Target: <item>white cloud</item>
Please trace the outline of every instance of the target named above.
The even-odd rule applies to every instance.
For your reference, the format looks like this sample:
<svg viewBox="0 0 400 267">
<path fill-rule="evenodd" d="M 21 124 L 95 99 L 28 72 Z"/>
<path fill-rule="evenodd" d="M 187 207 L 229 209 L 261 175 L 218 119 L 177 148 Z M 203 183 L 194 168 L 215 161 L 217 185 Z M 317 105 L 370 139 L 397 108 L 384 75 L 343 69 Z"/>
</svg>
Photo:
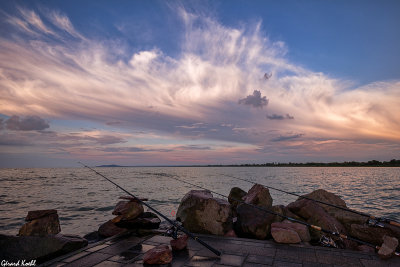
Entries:
<svg viewBox="0 0 400 267">
<path fill-rule="evenodd" d="M 37 114 L 42 117 L 55 117 L 61 119 L 82 118 L 99 122 L 117 121 L 126 127 L 151 129 L 171 135 L 181 135 L 186 138 L 196 138 L 222 140 L 247 143 L 263 147 L 280 137 L 287 137 L 289 132 L 297 138 L 281 138 L 276 146 L 283 146 L 290 141 L 303 142 L 302 149 L 307 150 L 306 144 L 312 140 L 356 139 L 398 143 L 400 137 L 400 85 L 398 81 L 379 82 L 358 88 L 349 88 L 347 82 L 331 78 L 322 73 L 316 73 L 289 62 L 285 56 L 288 49 L 282 41 L 272 42 L 261 30 L 261 23 L 247 25 L 237 29 L 224 26 L 214 19 L 193 14 L 181 9 L 179 13 L 185 24 L 185 40 L 180 54 L 173 58 L 156 49 L 140 51 L 127 56 L 128 62 L 113 58 L 115 47 L 108 42 L 84 38 L 72 25 L 68 17 L 56 12 L 48 13 L 52 26 L 46 25 L 34 11 L 23 10 L 21 18 L 7 17 L 26 31 L 33 31 L 43 37 L 28 41 L 0 38 L 0 113 L 11 115 Z M 270 100 L 265 109 L 250 109 L 238 103 L 238 99 L 251 94 L 256 90 Z M 52 28 L 65 31 L 80 40 L 71 39 L 60 44 L 48 41 L 44 34 L 57 34 Z M 266 114 L 290 114 L 295 120 L 266 120 Z M 262 78 L 265 72 L 274 73 L 268 81 Z M 204 122 L 205 127 L 195 127 L 195 122 Z"/>
</svg>

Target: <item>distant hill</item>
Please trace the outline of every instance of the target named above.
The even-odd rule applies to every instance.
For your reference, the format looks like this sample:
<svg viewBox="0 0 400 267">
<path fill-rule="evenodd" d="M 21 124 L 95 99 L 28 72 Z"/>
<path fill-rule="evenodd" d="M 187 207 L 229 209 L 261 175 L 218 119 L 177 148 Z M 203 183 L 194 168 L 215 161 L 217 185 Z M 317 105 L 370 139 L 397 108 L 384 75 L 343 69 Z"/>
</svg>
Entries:
<svg viewBox="0 0 400 267">
<path fill-rule="evenodd" d="M 127 167 L 129 166 L 124 166 L 112 164 L 108 165 L 100 165 L 95 167 Z"/>
</svg>

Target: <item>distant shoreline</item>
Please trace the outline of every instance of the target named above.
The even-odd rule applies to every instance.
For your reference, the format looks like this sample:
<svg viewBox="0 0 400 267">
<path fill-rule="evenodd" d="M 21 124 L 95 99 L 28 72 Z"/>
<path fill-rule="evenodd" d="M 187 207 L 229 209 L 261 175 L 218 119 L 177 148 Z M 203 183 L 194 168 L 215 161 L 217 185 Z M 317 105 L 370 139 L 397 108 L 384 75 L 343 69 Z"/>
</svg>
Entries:
<svg viewBox="0 0 400 267">
<path fill-rule="evenodd" d="M 390 161 L 385 161 L 381 162 L 376 160 L 372 160 L 367 162 L 357 162 L 353 161 L 349 162 L 341 162 L 319 163 L 312 162 L 304 163 L 280 163 L 272 162 L 274 163 L 254 164 L 225 164 L 203 165 L 167 165 L 145 166 L 126 166 L 113 164 L 105 165 L 99 165 L 95 167 L 400 167 L 400 160 L 393 159 Z"/>
</svg>

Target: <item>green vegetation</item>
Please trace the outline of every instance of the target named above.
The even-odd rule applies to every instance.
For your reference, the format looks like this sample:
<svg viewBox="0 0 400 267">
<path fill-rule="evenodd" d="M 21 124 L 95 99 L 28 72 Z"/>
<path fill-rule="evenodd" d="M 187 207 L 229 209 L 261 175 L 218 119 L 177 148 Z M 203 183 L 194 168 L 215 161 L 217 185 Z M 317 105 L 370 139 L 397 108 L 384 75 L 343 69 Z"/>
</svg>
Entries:
<svg viewBox="0 0 400 267">
<path fill-rule="evenodd" d="M 400 167 L 400 160 L 392 159 L 393 160 L 380 162 L 382 161 L 373 160 L 366 162 L 357 162 L 353 161 L 347 162 L 341 162 L 319 163 L 314 162 L 302 163 L 279 163 L 275 162 L 262 164 L 249 164 L 227 165 L 207 165 L 213 167 L 223 166 L 230 167 Z"/>
</svg>

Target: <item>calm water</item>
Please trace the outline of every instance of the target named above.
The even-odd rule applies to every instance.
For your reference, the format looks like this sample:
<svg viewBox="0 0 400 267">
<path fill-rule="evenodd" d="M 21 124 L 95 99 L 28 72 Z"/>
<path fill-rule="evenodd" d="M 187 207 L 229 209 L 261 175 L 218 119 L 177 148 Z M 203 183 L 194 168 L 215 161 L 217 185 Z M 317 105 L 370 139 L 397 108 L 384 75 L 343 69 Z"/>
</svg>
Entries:
<svg viewBox="0 0 400 267">
<path fill-rule="evenodd" d="M 205 187 L 228 196 L 231 187 L 236 186 L 240 187 L 246 191 L 251 188 L 252 184 L 232 178 L 239 177 L 299 194 L 304 194 L 320 188 L 328 190 L 341 196 L 351 208 L 375 215 L 388 217 L 400 221 L 400 168 L 300 168 L 242 167 L 238 168 L 226 167 L 211 168 L 205 167 L 160 167 L 142 168 L 98 168 L 96 169 L 139 197 L 145 197 L 149 199 L 148 203 L 172 219 L 181 199 L 190 190 L 196 188 L 172 179 L 174 175 L 180 179 Z M 99 225 L 114 217 L 111 213 L 120 196 L 124 194 L 119 189 L 91 171 L 84 168 L 64 168 L 46 169 L 0 169 L 0 233 L 15 234 L 24 222 L 24 218 L 29 210 L 46 209 L 57 209 L 60 217 L 62 232 L 83 235 L 97 229 Z M 275 204 L 285 204 L 295 201 L 295 197 L 270 190 Z"/>
</svg>

